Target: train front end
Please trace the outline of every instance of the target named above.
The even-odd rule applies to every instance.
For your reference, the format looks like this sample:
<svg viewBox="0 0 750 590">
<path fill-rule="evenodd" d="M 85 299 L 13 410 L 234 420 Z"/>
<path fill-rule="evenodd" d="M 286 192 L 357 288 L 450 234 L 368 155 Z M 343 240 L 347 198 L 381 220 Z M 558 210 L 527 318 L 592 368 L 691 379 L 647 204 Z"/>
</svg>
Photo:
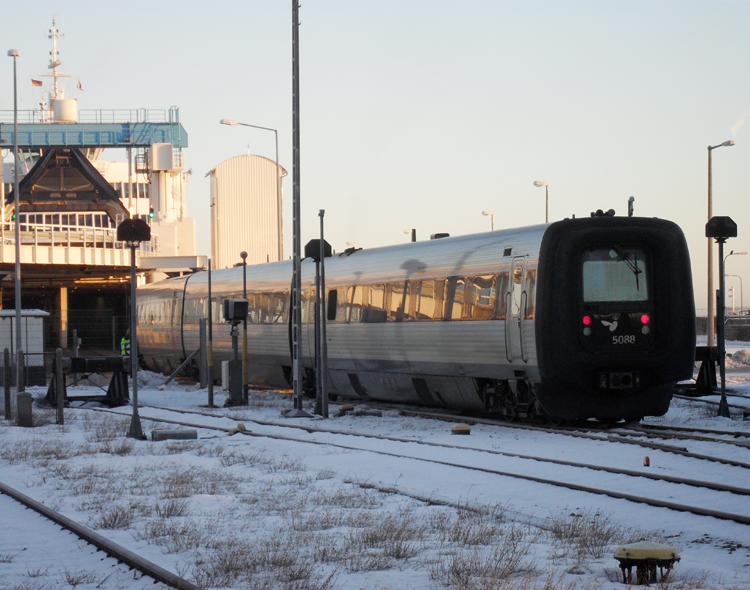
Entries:
<svg viewBox="0 0 750 590">
<path fill-rule="evenodd" d="M 543 239 L 540 253 L 537 301 L 536 336 L 541 383 L 536 388 L 537 398 L 548 414 L 567 419 L 595 418 L 600 420 L 637 419 L 649 415 L 663 415 L 668 409 L 676 382 L 692 378 L 695 349 L 695 312 L 689 256 L 683 232 L 674 223 L 657 219 L 602 216 L 566 220 L 550 225 Z"/>
</svg>

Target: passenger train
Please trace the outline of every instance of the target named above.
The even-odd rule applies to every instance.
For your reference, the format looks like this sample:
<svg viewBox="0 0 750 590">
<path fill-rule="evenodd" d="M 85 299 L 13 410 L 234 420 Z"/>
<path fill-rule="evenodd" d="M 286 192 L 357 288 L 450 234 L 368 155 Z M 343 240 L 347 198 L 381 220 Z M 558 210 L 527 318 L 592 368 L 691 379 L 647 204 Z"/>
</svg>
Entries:
<svg viewBox="0 0 750 590">
<path fill-rule="evenodd" d="M 602 215 L 533 226 L 370 249 L 350 249 L 326 259 L 328 387 L 331 394 L 351 398 L 447 407 L 474 412 L 492 412 L 508 418 L 540 416 L 557 419 L 634 420 L 667 412 L 676 382 L 692 378 L 695 349 L 695 315 L 689 253 L 680 227 L 666 220 Z M 212 305 L 208 301 L 208 273 L 202 272 L 147 285 L 137 290 L 139 350 L 146 368 L 170 373 L 199 346 L 199 320 L 212 313 L 214 366 L 232 357 L 230 325 L 221 319 L 222 300 L 243 296 L 243 268 L 237 267 L 212 272 Z M 291 261 L 247 266 L 248 332 L 248 383 L 277 388 L 291 387 L 290 302 L 292 267 Z M 307 258 L 302 261 L 302 308 L 301 359 L 307 383 L 314 383 L 314 331 L 315 263 Z"/>
</svg>

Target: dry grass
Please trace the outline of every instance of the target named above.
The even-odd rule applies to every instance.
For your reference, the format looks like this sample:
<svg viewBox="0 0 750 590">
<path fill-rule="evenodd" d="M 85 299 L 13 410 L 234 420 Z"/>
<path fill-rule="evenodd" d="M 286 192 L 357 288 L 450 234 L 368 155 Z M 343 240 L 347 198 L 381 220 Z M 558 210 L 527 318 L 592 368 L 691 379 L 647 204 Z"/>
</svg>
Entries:
<svg viewBox="0 0 750 590">
<path fill-rule="evenodd" d="M 130 418 L 95 412 L 74 413 L 85 436 L 77 444 L 31 434 L 24 440 L 0 445 L 0 462 L 5 465 L 24 463 L 34 469 L 31 479 L 64 492 L 55 495 L 86 513 L 94 528 L 130 530 L 134 538 L 158 547 L 162 552 L 177 556 L 179 572 L 203 587 L 230 587 L 266 590 L 335 590 L 339 574 L 411 569 L 425 571 L 434 586 L 455 590 L 588 590 L 597 587 L 582 585 L 565 572 L 559 575 L 539 570 L 532 551 L 549 547 L 554 562 L 565 563 L 569 573 L 586 570 L 587 562 L 607 556 L 613 545 L 638 540 L 638 533 L 597 512 L 553 517 L 549 533 L 507 522 L 505 507 L 473 505 L 452 508 L 385 493 L 368 481 L 337 482 L 334 470 L 308 470 L 305 460 L 294 456 L 275 456 L 259 446 L 235 438 L 143 444 L 125 438 Z M 698 590 L 701 576 L 674 576 L 660 590 Z M 85 581 L 87 572 L 69 571 L 64 582 L 71 586 L 99 583 Z M 277 404 L 276 394 L 259 393 L 261 403 Z M 48 573 L 39 571 L 37 579 L 28 571 L 28 580 L 39 581 Z M 157 455 L 158 460 L 138 461 L 144 455 Z M 29 586 L 27 590 L 44 590 L 47 585 Z M 0 563 L 16 557 L 0 555 Z"/>
<path fill-rule="evenodd" d="M 615 522 L 608 516 L 597 512 L 582 512 L 580 513 L 571 513 L 565 516 L 554 516 L 549 519 L 551 526 L 549 533 L 553 550 L 552 557 L 555 562 L 566 561 L 572 561 L 581 567 L 590 559 L 600 559 L 613 551 L 615 545 L 630 543 L 643 540 L 643 533 Z"/>
<path fill-rule="evenodd" d="M 533 546 L 533 537 L 528 529 L 514 525 L 505 528 L 494 540 L 493 544 L 487 547 L 477 547 L 461 548 L 456 551 L 443 551 L 438 559 L 428 566 L 430 578 L 444 587 L 471 590 L 503 588 L 497 584 L 519 574 L 534 572 L 535 566 L 528 558 Z"/>
</svg>

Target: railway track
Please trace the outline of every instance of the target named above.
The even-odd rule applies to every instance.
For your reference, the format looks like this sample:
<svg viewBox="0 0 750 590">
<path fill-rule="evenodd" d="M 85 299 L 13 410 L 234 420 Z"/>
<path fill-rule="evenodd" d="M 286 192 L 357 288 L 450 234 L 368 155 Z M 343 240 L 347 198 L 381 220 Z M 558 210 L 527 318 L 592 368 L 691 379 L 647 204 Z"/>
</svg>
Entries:
<svg viewBox="0 0 750 590">
<path fill-rule="evenodd" d="M 750 489 L 711 481 L 589 463 L 570 461 L 456 444 L 451 444 L 361 432 L 337 430 L 331 428 L 254 419 L 241 415 L 234 408 L 231 415 L 145 406 L 141 410 L 141 417 L 152 421 L 229 432 L 236 427 L 237 420 L 254 425 L 253 430 L 239 431 L 243 436 L 265 438 L 309 445 L 322 445 L 349 451 L 361 451 L 395 458 L 422 461 L 460 470 L 480 472 L 626 500 L 661 508 L 666 508 L 750 525 Z M 710 491 L 704 505 L 695 505 L 673 499 L 691 495 L 681 491 L 689 488 L 703 488 Z M 609 486 L 585 485 L 579 483 L 585 476 L 586 482 L 598 479 L 610 481 Z M 750 467 L 739 462 L 722 461 L 726 467 Z M 650 495 L 635 492 L 648 487 L 647 481 L 653 486 Z M 97 410 L 124 414 L 128 410 Z M 601 442 L 613 442 L 611 437 L 600 438 Z M 436 458 L 435 449 L 440 449 L 440 458 Z M 293 434 L 304 430 L 304 437 Z M 683 452 L 684 457 L 693 458 L 689 453 Z M 611 476 L 616 476 L 616 482 L 611 482 Z M 736 511 L 737 506 L 745 507 L 740 511 Z M 666 452 L 675 452 L 668 447 Z M 556 472 L 550 477 L 552 468 Z"/>
<path fill-rule="evenodd" d="M 629 430 L 616 427 L 591 425 L 581 426 L 548 426 L 518 423 L 488 418 L 471 417 L 450 415 L 439 412 L 416 410 L 398 410 L 403 414 L 450 421 L 489 425 L 523 430 L 565 435 L 570 437 L 634 445 L 649 449 L 671 453 L 695 459 L 750 469 L 750 463 L 703 453 L 691 452 L 686 448 L 645 440 L 636 439 L 635 435 L 648 438 L 651 430 L 651 438 L 677 438 L 688 440 L 731 444 L 737 446 L 750 448 L 744 441 L 738 442 L 696 434 L 691 435 L 690 432 L 696 433 L 696 429 L 651 426 L 645 427 L 640 426 Z M 747 436 L 741 431 L 715 431 L 715 433 L 730 436 Z M 669 429 L 677 434 L 673 437 L 663 435 Z M 389 409 L 399 409 L 389 405 Z M 703 432 L 710 432 L 704 428 Z"/>
<path fill-rule="evenodd" d="M 171 588 L 183 590 L 199 590 L 198 586 L 144 558 L 69 518 L 0 481 L 0 493 L 40 515 L 47 519 L 50 523 L 54 523 L 69 531 L 90 545 L 103 552 L 128 568 L 135 569 L 152 580 L 146 583 L 151 586 L 158 581 Z M 38 523 L 28 528 L 39 534 L 44 534 L 38 528 Z"/>
</svg>

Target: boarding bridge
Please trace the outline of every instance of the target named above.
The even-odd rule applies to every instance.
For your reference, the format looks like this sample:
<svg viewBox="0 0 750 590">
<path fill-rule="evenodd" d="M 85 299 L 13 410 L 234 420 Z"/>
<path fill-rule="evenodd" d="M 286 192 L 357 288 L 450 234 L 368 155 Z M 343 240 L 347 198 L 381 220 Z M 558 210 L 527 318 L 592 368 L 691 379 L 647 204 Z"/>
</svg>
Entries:
<svg viewBox="0 0 750 590">
<path fill-rule="evenodd" d="M 121 267 L 130 269 L 130 249 L 123 243 L 117 241 L 116 228 L 68 228 L 35 224 L 26 226 L 25 230 L 20 232 L 20 260 L 22 264 L 99 266 L 108 267 Z M 15 229 L 13 223 L 2 223 L 0 227 L 0 264 L 15 264 Z M 141 257 L 155 256 L 158 251 L 157 237 L 153 237 L 152 241 L 142 243 L 136 253 L 136 266 L 141 267 Z"/>
<path fill-rule="evenodd" d="M 42 110 L 28 110 L 18 111 L 18 149 L 41 149 L 53 147 L 73 147 L 81 149 L 96 148 L 147 148 L 153 144 L 171 143 L 174 148 L 181 149 L 188 146 L 188 135 L 179 121 L 179 108 L 172 106 L 169 110 L 137 109 L 105 110 L 79 110 L 76 122 L 51 123 L 43 121 L 44 115 Z M 14 111 L 0 111 L 0 145 L 7 150 L 14 145 Z"/>
</svg>

